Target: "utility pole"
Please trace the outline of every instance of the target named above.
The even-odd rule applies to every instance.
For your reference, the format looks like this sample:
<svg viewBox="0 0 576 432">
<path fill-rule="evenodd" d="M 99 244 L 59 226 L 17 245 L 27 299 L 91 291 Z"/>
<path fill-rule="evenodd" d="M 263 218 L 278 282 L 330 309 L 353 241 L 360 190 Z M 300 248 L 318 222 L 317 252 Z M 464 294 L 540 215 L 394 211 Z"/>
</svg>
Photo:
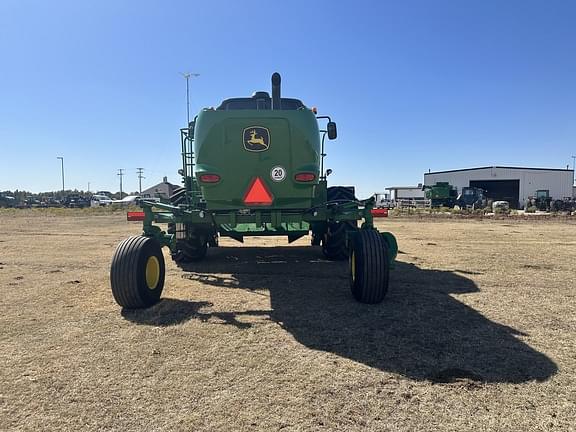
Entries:
<svg viewBox="0 0 576 432">
<path fill-rule="evenodd" d="M 87 192 L 90 193 L 90 182 L 88 182 L 88 188 Z"/>
<path fill-rule="evenodd" d="M 139 193 L 141 196 L 142 192 L 142 179 L 145 178 L 143 175 L 144 168 L 137 168 L 137 172 L 139 181 Z"/>
<path fill-rule="evenodd" d="M 64 177 L 64 158 L 62 157 L 57 157 L 57 159 L 61 160 L 61 167 L 62 185 L 62 197 L 64 197 L 65 186 Z"/>
<path fill-rule="evenodd" d="M 124 169 L 118 169 L 118 175 L 120 179 L 120 199 L 124 198 L 123 197 L 123 192 L 122 187 L 123 183 L 122 179 L 124 175 Z"/>
<path fill-rule="evenodd" d="M 182 75 L 186 80 L 186 91 L 187 111 L 187 122 L 186 124 L 187 128 L 190 122 L 190 112 L 189 91 L 189 81 L 190 77 L 197 77 L 201 75 L 197 73 L 191 73 L 187 72 L 185 73 L 181 73 Z"/>
<path fill-rule="evenodd" d="M 573 160 L 573 187 L 576 183 L 575 170 L 576 160 L 576 156 L 572 155 L 574 156 L 571 156 Z"/>
</svg>

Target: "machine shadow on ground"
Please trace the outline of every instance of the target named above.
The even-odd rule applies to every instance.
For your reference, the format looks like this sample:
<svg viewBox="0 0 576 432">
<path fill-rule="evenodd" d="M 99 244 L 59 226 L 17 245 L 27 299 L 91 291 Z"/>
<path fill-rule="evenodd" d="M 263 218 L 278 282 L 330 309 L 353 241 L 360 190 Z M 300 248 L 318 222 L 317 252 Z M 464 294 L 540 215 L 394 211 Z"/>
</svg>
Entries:
<svg viewBox="0 0 576 432">
<path fill-rule="evenodd" d="M 199 308 L 210 304 L 166 299 L 147 312 L 130 312 L 124 317 L 144 324 L 165 325 L 196 318 L 204 320 L 216 315 L 225 322 L 242 328 L 248 326 L 237 319 L 241 315 L 267 315 L 307 347 L 332 353 L 382 370 L 401 374 L 412 379 L 436 382 L 451 382 L 458 381 L 519 383 L 532 380 L 543 381 L 557 373 L 557 367 L 553 361 L 521 340 L 519 336 L 530 336 L 490 320 L 450 295 L 472 293 L 479 291 L 474 281 L 453 272 L 422 269 L 413 264 L 398 262 L 392 273 L 390 290 L 382 305 L 367 305 L 356 303 L 349 292 L 347 263 L 324 260 L 319 249 L 314 247 L 227 247 L 210 250 L 207 260 L 183 267 L 185 278 L 219 287 L 259 291 L 269 290 L 272 310 L 213 313 L 200 313 Z"/>
</svg>

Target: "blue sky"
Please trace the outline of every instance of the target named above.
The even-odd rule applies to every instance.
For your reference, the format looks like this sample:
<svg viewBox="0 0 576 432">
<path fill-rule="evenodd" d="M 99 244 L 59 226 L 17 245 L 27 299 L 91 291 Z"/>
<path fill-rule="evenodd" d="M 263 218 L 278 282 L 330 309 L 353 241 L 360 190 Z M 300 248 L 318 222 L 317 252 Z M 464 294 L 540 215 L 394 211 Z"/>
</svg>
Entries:
<svg viewBox="0 0 576 432">
<path fill-rule="evenodd" d="M 61 188 L 59 155 L 65 158 L 67 188 L 118 190 L 117 168 L 125 168 L 124 190 L 137 190 L 136 167 L 145 167 L 144 186 L 155 184 L 165 175 L 174 183 L 179 183 L 179 128 L 185 124 L 185 83 L 179 72 L 190 71 L 202 74 L 191 82 L 192 113 L 228 97 L 249 95 L 256 90 L 269 90 L 271 72 L 279 71 L 283 78 L 283 97 L 297 97 L 338 122 L 339 138 L 328 143 L 326 166 L 333 169 L 332 184 L 355 184 L 363 197 L 388 186 L 421 183 L 424 171 L 491 165 L 566 167 L 576 149 L 576 1 L 483 0 L 479 1 L 262 1 L 49 1 L 1 0 L 0 13 L 0 190 L 19 188 L 39 192 Z"/>
</svg>

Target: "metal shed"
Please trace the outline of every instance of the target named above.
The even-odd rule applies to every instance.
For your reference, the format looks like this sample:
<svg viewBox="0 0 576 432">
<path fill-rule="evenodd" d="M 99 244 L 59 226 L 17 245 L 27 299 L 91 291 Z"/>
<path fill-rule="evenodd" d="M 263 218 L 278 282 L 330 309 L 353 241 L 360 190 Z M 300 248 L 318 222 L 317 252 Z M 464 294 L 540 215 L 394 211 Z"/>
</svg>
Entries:
<svg viewBox="0 0 576 432">
<path fill-rule="evenodd" d="M 514 167 L 494 166 L 490 167 L 484 167 L 424 173 L 424 182 L 426 186 L 433 185 L 437 182 L 447 182 L 456 187 L 460 193 L 462 187 L 472 186 L 484 189 L 489 199 L 509 201 L 511 208 L 523 208 L 527 199 L 536 195 L 537 190 L 548 190 L 550 195 L 554 199 L 560 199 L 572 197 L 573 191 L 574 171 L 569 169 Z"/>
<path fill-rule="evenodd" d="M 397 186 L 387 187 L 386 190 L 390 192 L 391 198 L 393 200 L 407 199 L 416 200 L 425 200 L 425 196 L 421 183 L 417 186 Z"/>
</svg>

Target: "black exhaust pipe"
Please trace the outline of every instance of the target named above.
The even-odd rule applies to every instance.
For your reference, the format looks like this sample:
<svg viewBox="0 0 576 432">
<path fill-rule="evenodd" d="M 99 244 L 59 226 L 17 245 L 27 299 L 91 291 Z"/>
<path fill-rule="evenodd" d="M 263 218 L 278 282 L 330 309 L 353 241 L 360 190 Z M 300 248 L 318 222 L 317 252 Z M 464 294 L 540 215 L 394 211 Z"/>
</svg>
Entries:
<svg viewBox="0 0 576 432">
<path fill-rule="evenodd" d="M 281 104 L 281 77 L 279 73 L 275 72 L 272 76 L 272 110 L 277 110 L 282 109 Z"/>
</svg>

